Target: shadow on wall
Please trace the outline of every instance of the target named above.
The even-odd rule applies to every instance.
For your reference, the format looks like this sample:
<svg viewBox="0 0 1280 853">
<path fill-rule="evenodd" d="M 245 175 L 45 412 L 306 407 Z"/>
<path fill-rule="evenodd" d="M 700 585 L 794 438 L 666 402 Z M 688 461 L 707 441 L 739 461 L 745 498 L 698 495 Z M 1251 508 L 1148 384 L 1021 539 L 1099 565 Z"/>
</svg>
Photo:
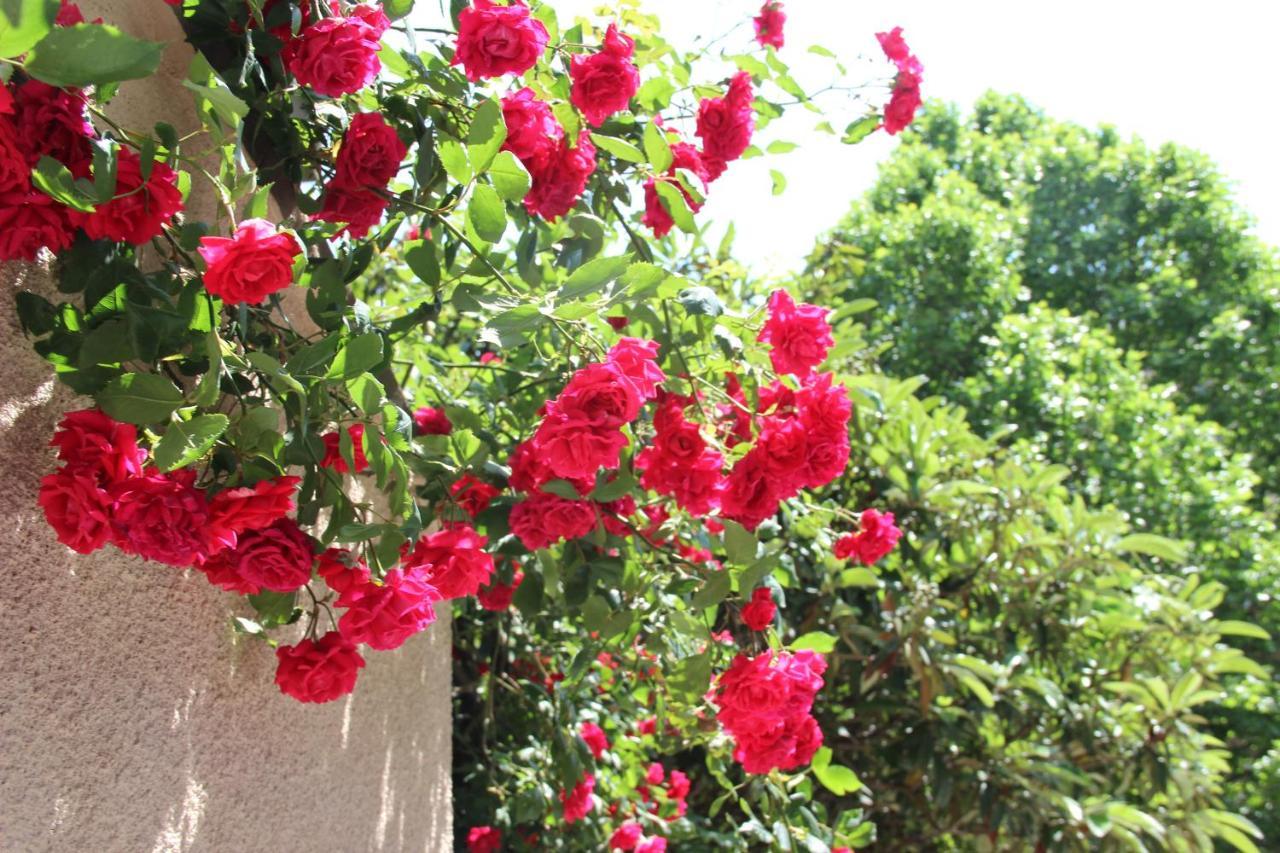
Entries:
<svg viewBox="0 0 1280 853">
<path fill-rule="evenodd" d="M 147 563 L 106 548 L 91 556 L 79 556 L 58 544 L 35 502 L 40 477 L 54 464 L 47 442 L 62 412 L 87 405 L 57 383 L 17 328 L 13 295 L 21 288 L 50 293 L 48 278 L 26 266 L 0 265 L 0 551 L 0 668 L 6 677 L 0 696 L 0 851 L 353 851 L 448 850 L 451 844 L 449 666 L 449 618 L 444 609 L 436 626 L 398 651 L 371 654 L 354 696 L 323 706 L 302 705 L 281 695 L 273 683 L 275 656 L 263 642 L 233 635 L 229 624 L 236 598 L 212 587 L 198 574 Z"/>
</svg>

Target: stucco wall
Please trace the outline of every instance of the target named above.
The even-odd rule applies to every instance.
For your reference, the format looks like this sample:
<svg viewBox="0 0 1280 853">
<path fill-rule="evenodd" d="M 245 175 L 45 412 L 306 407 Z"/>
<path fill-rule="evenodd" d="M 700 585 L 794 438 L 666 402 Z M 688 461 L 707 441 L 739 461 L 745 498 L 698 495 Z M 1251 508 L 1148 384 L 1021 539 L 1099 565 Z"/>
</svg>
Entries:
<svg viewBox="0 0 1280 853">
<path fill-rule="evenodd" d="M 198 575 L 125 557 L 109 547 L 85 558 L 59 545 L 35 504 L 39 478 L 53 467 L 47 442 L 61 413 L 87 404 L 55 382 L 48 366 L 34 354 L 15 322 L 14 295 L 22 288 L 50 294 L 54 287 L 36 266 L 0 264 L 0 673 L 0 849 L 7 851 L 345 851 L 450 850 L 451 843 L 448 610 L 426 635 L 413 638 L 399 651 L 370 653 L 354 696 L 323 706 L 304 706 L 282 696 L 273 684 L 274 656 L 265 644 L 233 635 L 229 619 L 246 608 Z M 171 12 L 157 0 L 80 3 L 89 20 L 99 15 L 140 36 L 172 43 L 159 75 L 127 85 L 111 108 L 114 118 L 128 127 L 149 128 L 157 119 L 190 128 L 189 95 L 178 85 L 190 55 Z"/>
</svg>

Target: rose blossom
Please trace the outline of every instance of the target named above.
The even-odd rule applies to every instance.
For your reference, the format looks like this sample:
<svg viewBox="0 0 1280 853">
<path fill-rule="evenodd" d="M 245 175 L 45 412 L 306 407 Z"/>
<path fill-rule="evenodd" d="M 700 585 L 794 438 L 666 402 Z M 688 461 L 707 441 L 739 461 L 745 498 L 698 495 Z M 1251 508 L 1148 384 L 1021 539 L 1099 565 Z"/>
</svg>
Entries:
<svg viewBox="0 0 1280 853">
<path fill-rule="evenodd" d="M 506 74 L 523 74 L 535 65 L 548 44 L 549 34 L 543 24 L 530 16 L 529 10 L 522 0 L 513 0 L 509 6 L 497 6 L 490 0 L 474 0 L 474 4 L 465 8 L 459 14 L 457 40 L 452 65 L 461 65 L 468 79 L 473 82 Z"/>
<path fill-rule="evenodd" d="M 16 194 L 23 195 L 30 190 L 30 166 L 17 141 L 17 135 L 12 123 L 0 115 L 0 195 Z"/>
<path fill-rule="evenodd" d="M 639 87 L 639 72 L 633 61 L 634 41 L 629 37 L 618 32 L 616 24 L 611 23 L 607 30 L 602 49 L 591 56 L 575 55 L 571 57 L 570 74 L 572 81 L 571 102 L 582 111 L 589 124 L 598 128 L 611 114 L 627 109 L 631 99 Z"/>
<path fill-rule="evenodd" d="M 596 511 L 591 503 L 583 501 L 573 501 L 538 491 L 512 507 L 509 520 L 511 530 L 529 551 L 545 548 L 562 540 L 579 538 L 590 532 L 597 523 Z"/>
<path fill-rule="evenodd" d="M 88 468 L 105 483 L 113 483 L 142 473 L 145 455 L 136 445 L 136 426 L 115 421 L 99 409 L 93 408 L 70 412 L 63 417 L 49 444 L 58 448 L 58 457 L 70 468 Z"/>
<path fill-rule="evenodd" d="M 91 151 L 89 140 L 95 136 L 94 128 L 88 120 L 86 99 L 78 90 L 56 88 L 37 80 L 28 80 L 16 88 L 14 101 L 16 106 L 14 123 L 19 147 L 24 149 L 29 165 L 34 167 L 42 155 L 47 155 L 64 164 L 76 177 L 87 177 L 90 171 Z"/>
<path fill-rule="evenodd" d="M 765 0 L 758 15 L 753 20 L 757 42 L 761 47 L 772 46 L 776 49 L 781 49 L 784 45 L 784 26 L 786 18 L 782 3 L 777 0 Z"/>
<path fill-rule="evenodd" d="M 583 819 L 593 809 L 594 803 L 592 795 L 595 784 L 595 776 L 589 773 L 584 775 L 584 779 L 569 792 L 561 791 L 560 798 L 563 805 L 563 816 L 566 824 L 571 824 Z"/>
<path fill-rule="evenodd" d="M 634 388 L 642 400 L 651 400 L 657 396 L 659 385 L 666 380 L 665 374 L 657 364 L 659 345 L 656 341 L 632 337 L 622 337 L 609 350 L 606 359 Z"/>
<path fill-rule="evenodd" d="M 142 475 L 123 480 L 111 487 L 113 542 L 124 552 L 171 565 L 185 567 L 202 558 L 206 547 L 206 525 L 210 514 L 205 494 L 194 487 L 195 471 L 183 470 L 165 474 L 151 468 Z"/>
<path fill-rule="evenodd" d="M 346 549 L 331 547 L 322 553 L 317 561 L 316 572 L 330 589 L 342 595 L 369 582 L 370 572 L 366 564 Z"/>
<path fill-rule="evenodd" d="M 70 246 L 74 239 L 75 224 L 81 216 L 40 192 L 33 191 L 0 193 L 0 260 L 35 260 L 42 247 L 56 253 Z"/>
<path fill-rule="evenodd" d="M 408 149 L 395 130 L 380 113 L 359 113 L 352 120 L 345 134 L 337 156 L 336 169 L 348 185 L 380 189 L 384 188 L 397 173 Z"/>
<path fill-rule="evenodd" d="M 902 28 L 896 26 L 893 30 L 876 34 L 885 56 L 895 64 L 898 69 L 890 99 L 884 110 L 884 129 L 891 135 L 896 134 L 910 124 L 921 103 L 920 85 L 922 81 L 923 68 L 918 58 L 913 55 L 902 36 Z"/>
<path fill-rule="evenodd" d="M 870 508 L 863 511 L 860 518 L 860 528 L 858 534 L 847 534 L 838 540 L 834 549 L 835 557 L 842 559 L 855 558 L 864 565 L 871 565 L 892 551 L 902 535 L 902 531 L 896 526 L 893 513 L 882 513 Z"/>
<path fill-rule="evenodd" d="M 467 472 L 450 486 L 449 493 L 456 503 L 473 519 L 486 509 L 495 497 L 500 494 L 501 490 L 475 477 Z"/>
<path fill-rule="evenodd" d="M 201 238 L 198 251 L 207 266 L 203 281 L 209 293 L 222 299 L 228 305 L 247 303 L 256 305 L 271 294 L 286 288 L 293 282 L 293 261 L 302 254 L 302 248 L 295 237 L 286 232 L 278 232 L 275 225 L 263 219 L 249 219 L 239 223 L 232 237 L 205 236 Z"/>
<path fill-rule="evenodd" d="M 588 721 L 581 724 L 579 730 L 580 736 L 591 752 L 594 758 L 600 759 L 604 752 L 610 748 L 605 732 L 596 723 Z"/>
<path fill-rule="evenodd" d="M 441 408 L 424 406 L 417 409 L 413 414 L 414 425 L 416 433 L 420 435 L 448 435 L 452 433 L 453 426 L 445 411 Z"/>
<path fill-rule="evenodd" d="M 325 185 L 320 211 L 312 215 L 313 220 L 345 224 L 344 232 L 355 238 L 364 238 L 370 229 L 377 225 L 389 204 L 389 200 L 369 189 L 349 183 L 340 175 Z"/>
<path fill-rule="evenodd" d="M 829 313 L 826 309 L 805 303 L 798 305 L 785 290 L 776 290 L 770 296 L 768 303 L 768 318 L 757 338 L 758 342 L 771 344 L 770 357 L 775 371 L 780 374 L 791 374 L 802 377 L 808 376 L 816 366 L 823 361 L 834 342 L 827 317 Z"/>
<path fill-rule="evenodd" d="M 765 587 L 758 587 L 753 591 L 751 601 L 741 609 L 741 617 L 745 625 L 752 631 L 763 631 L 771 625 L 774 619 L 777 608 L 772 596 L 771 588 Z"/>
<path fill-rule="evenodd" d="M 93 470 L 87 467 L 67 467 L 42 478 L 37 501 L 45 513 L 46 521 L 54 531 L 59 541 L 78 553 L 88 554 L 100 548 L 110 539 L 112 531 L 110 520 L 112 502 L 108 493 L 102 489 Z"/>
<path fill-rule="evenodd" d="M 612 850 L 633 851 L 643 836 L 643 829 L 640 824 L 633 821 L 628 821 L 620 826 L 610 837 L 608 841 L 608 847 Z"/>
<path fill-rule="evenodd" d="M 363 15 L 347 17 L 326 17 L 304 28 L 296 39 L 289 43 L 282 55 L 287 69 L 302 84 L 322 95 L 337 97 L 359 91 L 373 80 L 382 67 L 377 55 L 382 32 Z"/>
<path fill-rule="evenodd" d="M 544 167 L 557 151 L 564 136 L 564 129 L 555 118 L 550 105 L 539 99 L 531 89 L 523 88 L 504 97 L 502 101 L 503 114 L 507 133 L 502 149 L 512 152 L 526 167 L 531 173 Z"/>
<path fill-rule="evenodd" d="M 660 836 L 656 836 L 642 841 L 636 847 L 635 853 L 666 853 L 668 842 L 666 838 Z"/>
<path fill-rule="evenodd" d="M 239 536 L 235 546 L 224 550 L 208 560 L 205 565 L 222 563 L 250 586 L 283 593 L 291 592 L 306 584 L 310 579 L 315 553 L 313 542 L 292 519 L 282 518 L 263 529 L 248 531 Z M 207 571 L 221 571 L 221 566 L 210 566 Z"/>
<path fill-rule="evenodd" d="M 209 540 L 211 552 L 236 545 L 238 534 L 267 527 L 294 509 L 294 500 L 301 478 L 294 476 L 260 481 L 251 487 L 238 487 L 221 491 L 210 500 Z"/>
<path fill-rule="evenodd" d="M 354 646 L 335 631 L 330 631 L 317 640 L 303 639 L 293 646 L 281 646 L 276 649 L 278 665 L 275 681 L 282 693 L 302 702 L 311 703 L 325 703 L 353 692 L 359 669 L 365 666 L 365 661 Z"/>
<path fill-rule="evenodd" d="M 467 847 L 468 853 L 499 853 L 502 845 L 502 833 L 496 828 L 489 826 L 478 826 L 470 828 L 467 838 Z"/>
<path fill-rule="evenodd" d="M 328 468 L 340 474 L 348 473 L 350 468 L 341 452 L 341 439 L 339 433 L 333 432 L 321 436 L 325 446 L 325 454 L 319 465 Z M 351 439 L 353 460 L 355 465 L 355 473 L 361 473 L 367 469 L 369 465 L 363 449 L 363 441 L 365 429 L 364 424 L 356 423 L 348 427 L 348 433 Z"/>
<path fill-rule="evenodd" d="M 730 472 L 720 496 L 723 517 L 737 521 L 749 530 L 753 530 L 762 522 L 776 513 L 780 502 L 779 485 L 770 472 L 768 464 L 763 455 L 757 447 L 736 462 Z"/>
<path fill-rule="evenodd" d="M 699 105 L 696 128 L 696 134 L 703 142 L 703 160 L 711 180 L 718 178 L 725 170 L 728 162 L 738 159 L 750 144 L 754 126 L 752 103 L 754 97 L 750 75 L 746 72 L 739 72 L 732 79 L 724 97 L 703 99 Z"/>
<path fill-rule="evenodd" d="M 482 549 L 488 544 L 488 538 L 479 534 L 469 525 L 455 524 L 421 538 L 404 561 L 405 571 L 420 571 L 436 590 L 440 599 L 449 600 L 476 594 L 482 585 L 487 583 L 494 570 L 493 557 Z"/>
<path fill-rule="evenodd" d="M 558 147 L 553 151 L 544 164 L 530 170 L 532 180 L 531 189 L 523 201 L 528 212 L 551 222 L 568 213 L 585 190 L 588 180 L 596 168 L 596 150 L 590 139 L 590 134 L 584 131 L 579 135 L 576 146 L 571 147 L 567 138 L 561 140 Z"/>
<path fill-rule="evenodd" d="M 518 569 L 514 571 L 511 584 L 506 584 L 493 580 L 491 585 L 478 591 L 476 595 L 479 604 L 484 610 L 498 612 L 507 610 L 511 605 L 514 594 L 524 579 L 524 573 Z"/>
<path fill-rule="evenodd" d="M 420 572 L 411 572 L 400 569 L 391 569 L 379 585 L 372 582 L 353 587 L 339 597 L 337 606 L 348 608 L 339 621 L 339 630 L 353 643 L 365 643 L 377 650 L 391 650 L 399 647 L 410 637 L 423 630 L 435 620 L 434 602 L 440 598 L 438 592 Z"/>
<path fill-rule="evenodd" d="M 85 216 L 83 226 L 85 232 L 91 239 L 103 239 L 141 245 L 162 233 L 164 225 L 171 224 L 174 215 L 182 210 L 182 197 L 176 185 L 177 175 L 166 163 L 158 160 L 152 162 L 150 176 L 143 182 L 139 156 L 128 149 L 121 149 L 118 156 L 116 188 L 114 198 Z"/>
<path fill-rule="evenodd" d="M 675 224 L 657 189 L 659 180 L 669 183 L 679 189 L 691 212 L 697 213 L 703 206 L 685 187 L 678 178 L 677 169 L 684 169 L 693 173 L 702 185 L 704 193 L 710 178 L 710 173 L 700 153 L 695 146 L 683 141 L 671 145 L 673 160 L 666 177 L 649 179 L 644 186 L 645 212 L 641 222 L 651 228 L 657 237 L 665 236 Z"/>
</svg>

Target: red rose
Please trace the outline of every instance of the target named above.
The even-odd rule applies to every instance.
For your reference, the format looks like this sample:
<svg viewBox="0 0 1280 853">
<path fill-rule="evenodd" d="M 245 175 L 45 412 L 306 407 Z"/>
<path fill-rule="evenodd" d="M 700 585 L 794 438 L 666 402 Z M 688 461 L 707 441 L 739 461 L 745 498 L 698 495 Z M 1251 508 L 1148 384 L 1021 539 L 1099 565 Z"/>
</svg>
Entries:
<svg viewBox="0 0 1280 853">
<path fill-rule="evenodd" d="M 613 366 L 634 388 L 642 400 L 655 399 L 658 387 L 667 378 L 657 363 L 659 344 L 654 341 L 631 337 L 624 337 L 611 347 L 607 355 L 607 363 Z"/>
<path fill-rule="evenodd" d="M 592 794 L 595 784 L 595 776 L 589 773 L 570 792 L 560 791 L 560 797 L 563 807 L 563 816 L 566 824 L 571 824 L 583 819 L 593 809 L 594 805 Z"/>
<path fill-rule="evenodd" d="M 776 513 L 780 499 L 777 484 L 762 453 L 757 448 L 738 460 L 731 470 L 721 494 L 721 506 L 724 517 L 737 521 L 749 530 L 753 530 L 762 522 Z"/>
<path fill-rule="evenodd" d="M 686 798 L 690 791 L 691 787 L 690 782 L 686 774 L 679 770 L 672 770 L 669 779 L 667 790 L 668 797 L 677 800 Z"/>
<path fill-rule="evenodd" d="M 643 826 L 633 821 L 628 821 L 620 826 L 610 837 L 608 841 L 609 850 L 633 851 L 640 842 L 643 836 Z"/>
<path fill-rule="evenodd" d="M 347 224 L 343 230 L 352 237 L 359 238 L 366 236 L 369 230 L 378 224 L 389 203 L 388 199 L 369 189 L 348 183 L 340 175 L 325 185 L 321 210 L 311 216 L 313 220 Z"/>
<path fill-rule="evenodd" d="M 373 80 L 382 67 L 377 55 L 382 33 L 362 15 L 347 17 L 326 17 L 306 27 L 282 52 L 286 67 L 299 83 L 322 95 L 337 97 L 359 91 Z"/>
<path fill-rule="evenodd" d="M 86 409 L 68 413 L 61 420 L 49 446 L 58 447 L 58 456 L 69 468 L 89 469 L 105 484 L 114 483 L 142 473 L 145 455 L 136 445 L 136 426 L 115 421 L 99 409 Z"/>
<path fill-rule="evenodd" d="M 773 622 L 777 608 L 772 598 L 772 593 L 769 587 L 758 587 L 753 591 L 751 601 L 741 609 L 741 617 L 745 625 L 752 631 L 764 631 Z"/>
<path fill-rule="evenodd" d="M 874 509 L 864 510 L 860 518 L 860 531 L 856 534 L 847 534 L 838 540 L 834 549 L 835 556 L 841 559 L 855 558 L 865 565 L 871 565 L 892 551 L 903 533 L 896 525 L 893 513 L 881 513 Z"/>
<path fill-rule="evenodd" d="M 907 61 L 910 56 L 910 49 L 903 38 L 901 27 L 896 27 L 888 32 L 876 33 L 876 37 L 879 42 L 886 57 L 897 64 Z"/>
<path fill-rule="evenodd" d="M 385 120 L 380 113 L 360 113 L 353 118 L 346 132 L 337 157 L 337 172 L 344 177 L 346 185 L 380 189 L 386 186 L 397 173 L 408 149 L 396 132 Z"/>
<path fill-rule="evenodd" d="M 807 459 L 808 443 L 807 430 L 797 418 L 765 417 L 757 443 L 761 450 L 767 469 L 779 482 L 781 491 L 790 491 L 790 484 L 795 482 L 797 474 Z"/>
<path fill-rule="evenodd" d="M 195 471 L 183 470 L 167 474 L 151 469 L 142 475 L 124 480 L 111 487 L 113 542 L 124 552 L 182 568 L 202 559 L 205 553 L 209 510 L 205 494 L 194 487 Z"/>
<path fill-rule="evenodd" d="M 539 216 L 548 221 L 553 222 L 570 211 L 584 191 L 589 178 L 596 168 L 596 151 L 588 133 L 582 132 L 575 147 L 570 147 L 568 139 L 563 139 L 545 163 L 530 170 L 532 179 L 531 189 L 524 199 L 525 207 L 530 214 Z"/>
<path fill-rule="evenodd" d="M 261 592 L 261 587 L 241 576 L 237 564 L 231 559 L 231 549 L 224 549 L 214 555 L 195 564 L 196 568 L 204 574 L 209 583 L 225 591 L 245 595 L 254 595 Z"/>
<path fill-rule="evenodd" d="M 765 0 L 760 12 L 753 20 L 756 36 L 756 40 L 762 47 L 772 46 L 776 49 L 781 49 L 784 45 L 784 27 L 786 16 L 783 10 L 783 4 L 777 0 Z"/>
<path fill-rule="evenodd" d="M 595 508 L 591 503 L 583 501 L 573 501 L 541 492 L 537 492 L 512 507 L 509 522 L 512 531 L 530 551 L 548 547 L 558 541 L 578 538 L 587 534 L 595 527 L 597 520 Z"/>
<path fill-rule="evenodd" d="M 501 493 L 499 489 L 475 477 L 468 472 L 450 486 L 450 494 L 458 505 L 473 519 L 487 508 L 495 497 Z"/>
<path fill-rule="evenodd" d="M 302 702 L 313 703 L 328 702 L 352 692 L 360 669 L 365 666 L 365 661 L 354 646 L 335 631 L 330 631 L 317 640 L 303 639 L 293 646 L 281 646 L 276 649 L 278 665 L 275 681 L 282 693 Z"/>
<path fill-rule="evenodd" d="M 504 97 L 502 102 L 504 121 L 508 132 L 502 148 L 511 152 L 532 172 L 544 168 L 557 151 L 564 136 L 564 130 L 555 118 L 550 105 L 539 99 L 531 89 L 523 88 Z"/>
<path fill-rule="evenodd" d="M 113 199 L 86 216 L 83 227 L 86 234 L 93 239 L 106 239 L 140 245 L 159 235 L 164 228 L 182 208 L 181 195 L 176 185 L 177 175 L 168 165 L 158 160 L 153 162 L 150 175 L 143 181 L 139 156 L 128 149 L 121 149 L 118 158 L 116 190 Z"/>
<path fill-rule="evenodd" d="M 405 571 L 420 571 L 437 591 L 441 600 L 449 600 L 476 594 L 482 585 L 487 583 L 494 570 L 493 557 L 483 550 L 489 541 L 467 524 L 456 524 L 435 533 L 422 537 L 404 561 Z"/>
<path fill-rule="evenodd" d="M 847 437 L 847 427 L 853 411 L 846 386 L 833 383 L 833 374 L 821 373 L 809 378 L 795 395 L 795 402 L 801 420 L 812 433 Z"/>
<path fill-rule="evenodd" d="M 290 518 L 281 518 L 265 529 L 250 530 L 239 536 L 237 545 L 221 552 L 208 562 L 220 561 L 226 563 L 249 585 L 262 589 L 285 593 L 298 589 L 310 580 L 315 557 L 314 542 Z"/>
<path fill-rule="evenodd" d="M 0 193 L 0 260 L 35 260 L 42 247 L 56 253 L 70 246 L 74 239 L 75 225 L 79 215 L 38 191 Z"/>
<path fill-rule="evenodd" d="M 424 406 L 417 409 L 413 415 L 415 429 L 418 435 L 448 435 L 452 433 L 453 426 L 445 411 L 441 408 Z"/>
<path fill-rule="evenodd" d="M 111 537 L 110 515 L 112 510 L 111 496 L 100 486 L 95 472 L 89 467 L 67 467 L 42 478 L 37 501 L 44 511 L 47 522 L 54 530 L 59 541 L 78 553 L 88 554 L 102 547 Z"/>
<path fill-rule="evenodd" d="M 717 719 L 735 739 L 734 756 L 748 773 L 765 774 L 776 768 L 791 769 L 808 763 L 822 742 L 822 734 L 810 712 L 816 694 L 823 685 L 822 673 L 827 665 L 821 655 L 806 651 L 794 653 L 767 651 L 753 658 L 738 654 L 728 670 L 720 675 L 713 688 L 712 699 L 718 708 Z"/>
<path fill-rule="evenodd" d="M 19 147 L 24 149 L 29 165 L 34 166 L 41 155 L 47 155 L 64 164 L 78 177 L 87 177 L 90 171 L 91 151 L 89 140 L 95 136 L 94 128 L 88 120 L 85 97 L 77 90 L 56 88 L 35 80 L 28 80 L 16 88 L 15 128 Z"/>
<path fill-rule="evenodd" d="M 439 598 L 439 594 L 422 573 L 393 569 L 388 572 L 380 584 L 371 582 L 350 588 L 338 597 L 337 606 L 348 608 L 339 621 L 339 630 L 352 643 L 364 643 L 377 650 L 391 650 L 399 647 L 410 637 L 428 627 L 436 618 L 434 604 Z"/>
<path fill-rule="evenodd" d="M 609 749 L 609 743 L 605 733 L 596 723 L 587 721 L 581 724 L 579 730 L 579 734 L 595 758 L 600 759 L 604 752 Z"/>
<path fill-rule="evenodd" d="M 657 237 L 665 236 L 674 225 L 674 220 L 657 191 L 658 180 L 667 182 L 679 189 L 691 211 L 696 213 L 703 205 L 684 186 L 677 176 L 677 169 L 684 169 L 693 173 L 701 183 L 704 191 L 710 178 L 710 173 L 700 153 L 695 146 L 680 141 L 672 145 L 673 161 L 665 177 L 656 180 L 652 178 L 644 185 L 645 197 L 645 213 L 641 222 L 651 228 Z"/>
<path fill-rule="evenodd" d="M 827 317 L 829 311 L 806 303 L 797 305 L 786 291 L 776 290 L 771 295 L 768 302 L 769 316 L 756 340 L 771 345 L 770 358 L 775 371 L 780 374 L 791 374 L 806 378 L 825 358 L 834 343 Z"/>
<path fill-rule="evenodd" d="M 511 583 L 505 584 L 494 580 L 491 585 L 478 591 L 477 596 L 478 602 L 483 609 L 498 612 L 507 610 L 511 605 L 514 593 L 518 589 L 524 578 L 524 573 L 517 569 L 513 575 Z"/>
<path fill-rule="evenodd" d="M 329 548 L 319 556 L 316 568 L 316 572 L 329 588 L 341 596 L 368 583 L 370 579 L 370 572 L 366 564 L 346 549 L 336 548 Z"/>
<path fill-rule="evenodd" d="M 886 57 L 896 65 L 898 69 L 890 99 L 884 110 L 884 129 L 891 135 L 896 134 L 910 124 L 921 103 L 920 85 L 922 81 L 923 68 L 918 58 L 913 55 L 902 36 L 902 27 L 896 27 L 889 32 L 876 34 Z"/>
<path fill-rule="evenodd" d="M 473 82 L 506 74 L 522 74 L 536 64 L 548 44 L 549 35 L 544 25 L 530 16 L 528 7 L 520 0 L 514 0 L 509 6 L 498 6 L 489 0 L 474 0 L 474 4 L 463 9 L 460 14 L 456 45 L 452 65 L 461 65 L 468 79 Z"/>
<path fill-rule="evenodd" d="M 12 115 L 14 111 L 14 102 L 12 94 L 7 86 L 0 85 L 0 115 Z"/>
<path fill-rule="evenodd" d="M 325 446 L 325 454 L 320 463 L 322 467 L 328 468 L 340 474 L 348 473 L 350 469 L 341 451 L 341 440 L 338 432 L 332 432 L 321 436 Z M 356 423 L 348 427 L 348 432 L 352 445 L 352 454 L 355 467 L 355 473 L 361 473 L 369 468 L 369 464 L 364 452 L 363 443 L 365 429 L 364 424 Z"/>
<path fill-rule="evenodd" d="M 510 487 L 515 491 L 534 492 L 547 482 L 558 477 L 548 466 L 544 458 L 530 440 L 521 443 L 515 448 L 508 462 L 511 472 L 508 482 Z M 587 495 L 594 487 L 594 478 L 576 478 L 571 481 L 580 495 Z"/>
<path fill-rule="evenodd" d="M 667 838 L 657 836 L 642 841 L 637 845 L 635 853 L 666 853 L 668 844 Z"/>
<path fill-rule="evenodd" d="M 31 168 L 17 141 L 17 134 L 12 123 L 6 118 L 0 117 L 0 197 L 12 193 L 24 196 L 30 189 L 30 176 Z M 8 91 L 1 86 L 0 90 Z"/>
<path fill-rule="evenodd" d="M 302 253 L 302 248 L 291 234 L 277 231 L 275 225 L 263 219 L 250 219 L 240 222 L 231 238 L 207 236 L 201 238 L 198 251 L 208 267 L 203 278 L 206 289 L 229 305 L 245 303 L 258 304 L 271 294 L 287 288 L 293 282 L 293 263 Z"/>
<path fill-rule="evenodd" d="M 591 126 L 600 126 L 608 116 L 628 108 L 630 100 L 639 87 L 639 72 L 631 58 L 634 52 L 634 40 L 618 32 L 616 24 L 610 23 L 601 50 L 591 56 L 575 55 L 571 57 L 570 74 L 572 81 L 571 102 L 582 111 Z"/>
<path fill-rule="evenodd" d="M 209 535 L 211 553 L 236 544 L 237 534 L 268 527 L 294 509 L 294 498 L 301 479 L 295 475 L 261 481 L 251 487 L 239 487 L 221 491 L 210 500 Z"/>
<path fill-rule="evenodd" d="M 467 838 L 467 847 L 468 853 L 499 853 L 502 846 L 502 834 L 500 830 L 490 826 L 478 826 L 470 828 Z"/>
<path fill-rule="evenodd" d="M 699 105 L 696 128 L 696 134 L 703 142 L 703 161 L 707 169 L 710 181 L 718 178 L 725 170 L 727 163 L 737 159 L 749 147 L 754 127 L 752 103 L 754 97 L 750 74 L 740 71 L 732 79 L 724 97 L 703 99 Z"/>
</svg>

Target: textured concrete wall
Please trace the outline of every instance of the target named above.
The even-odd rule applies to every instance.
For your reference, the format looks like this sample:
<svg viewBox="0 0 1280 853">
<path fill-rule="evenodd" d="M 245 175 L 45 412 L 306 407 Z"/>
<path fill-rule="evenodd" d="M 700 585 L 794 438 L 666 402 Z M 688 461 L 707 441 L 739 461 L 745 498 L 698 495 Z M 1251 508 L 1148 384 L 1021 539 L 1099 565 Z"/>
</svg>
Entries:
<svg viewBox="0 0 1280 853">
<path fill-rule="evenodd" d="M 273 683 L 274 656 L 265 644 L 232 635 L 229 617 L 246 610 L 236 597 L 215 589 L 200 575 L 125 557 L 109 547 L 85 558 L 59 545 L 35 504 L 39 478 L 53 467 L 47 442 L 62 412 L 87 405 L 54 381 L 50 368 L 31 349 L 15 322 L 14 295 L 23 288 L 50 295 L 53 285 L 37 266 L 0 264 L 0 673 L 0 851 L 350 851 L 447 850 L 451 848 L 449 661 L 448 611 L 432 629 L 395 652 L 370 652 L 354 696 L 323 706 L 304 706 L 280 695 Z M 179 85 L 190 56 L 170 11 L 157 0 L 81 2 L 89 20 L 99 15 L 137 35 L 171 43 L 160 74 L 125 86 L 110 111 L 126 127 L 148 128 L 159 119 L 190 129 L 189 96 Z"/>
</svg>

